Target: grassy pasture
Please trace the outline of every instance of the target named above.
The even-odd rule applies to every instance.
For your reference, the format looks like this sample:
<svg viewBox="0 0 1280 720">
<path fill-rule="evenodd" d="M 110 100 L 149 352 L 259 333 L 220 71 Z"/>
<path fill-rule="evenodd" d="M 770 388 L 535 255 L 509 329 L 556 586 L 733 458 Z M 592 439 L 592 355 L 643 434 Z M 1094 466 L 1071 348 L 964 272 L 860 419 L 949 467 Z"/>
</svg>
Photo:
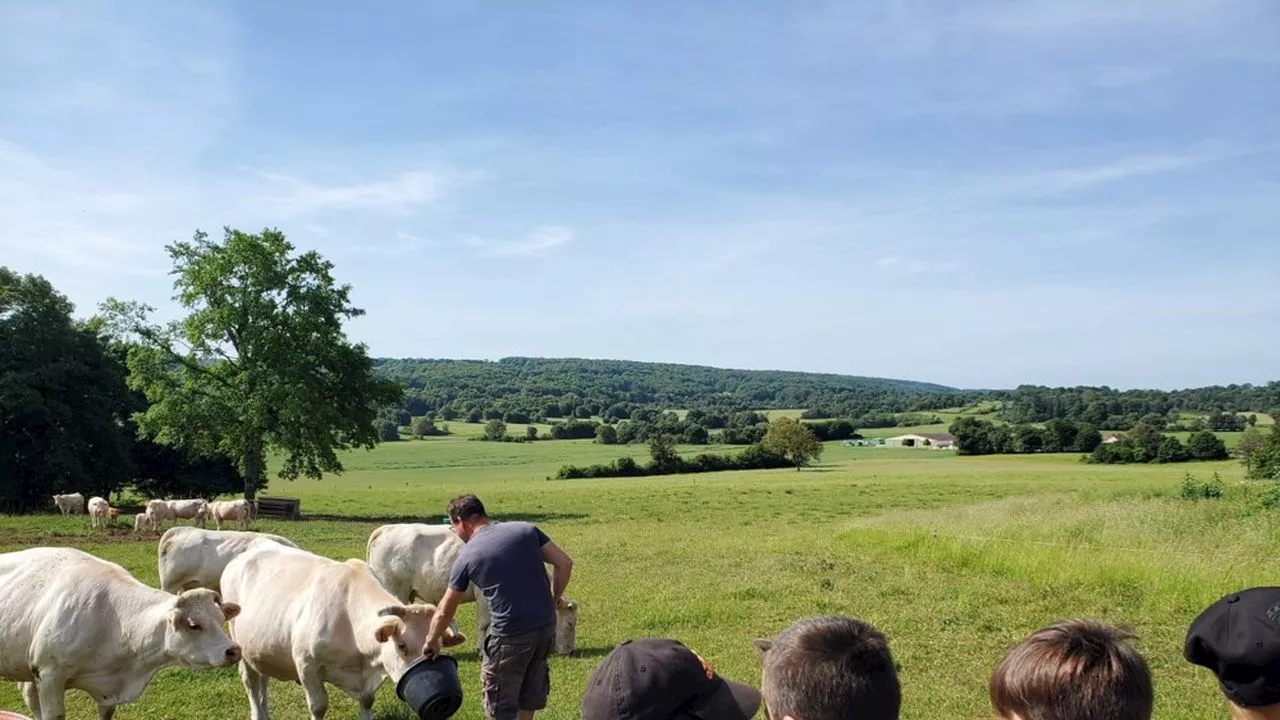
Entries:
<svg viewBox="0 0 1280 720">
<path fill-rule="evenodd" d="M 631 479 L 547 480 L 560 465 L 604 462 L 629 452 L 643 459 L 644 447 L 597 446 L 589 441 L 482 443 L 449 437 L 388 444 L 349 456 L 346 476 L 318 481 L 274 482 L 268 494 L 298 496 L 306 521 L 261 521 L 258 528 L 284 534 L 311 551 L 337 558 L 362 557 L 368 534 L 383 521 L 438 521 L 448 498 L 464 490 L 477 492 L 496 517 L 537 521 L 578 562 L 568 595 L 583 603 L 577 655 L 553 660 L 552 705 L 538 717 L 574 719 L 588 676 L 607 651 L 623 638 L 654 635 L 681 638 L 730 678 L 759 683 L 759 664 L 749 639 L 776 632 L 798 617 L 835 612 L 864 617 L 885 631 L 902 669 L 906 720 L 990 719 L 984 688 L 990 671 L 1007 645 L 1057 617 L 1086 616 L 1133 625 L 1156 675 L 1158 719 L 1183 720 L 1227 717 L 1210 675 L 1180 660 L 1184 629 L 1200 608 L 1233 589 L 1274 582 L 1280 566 L 1273 553 L 1280 536 L 1275 513 L 1262 510 L 1259 487 L 1243 482 L 1238 462 L 1098 467 L 1080 463 L 1076 455 L 960 458 L 951 453 L 828 445 L 820 466 L 803 471 L 781 470 Z M 36 545 L 71 544 L 120 563 L 148 584 L 156 584 L 155 537 L 138 538 L 123 527 L 92 533 L 87 516 L 0 517 L 0 552 Z M 171 669 L 161 672 L 138 702 L 119 709 L 120 720 L 246 718 L 247 701 L 235 670 L 193 672 Z M 1184 472 L 1205 480 L 1215 470 L 1228 482 L 1227 498 L 1193 503 L 1176 497 Z M 481 718 L 475 645 L 469 641 L 458 653 L 466 698 L 459 719 Z M 288 720 L 307 718 L 300 688 L 273 681 L 270 688 L 273 717 Z M 382 688 L 376 710 L 380 720 L 411 718 L 388 682 Z M 71 691 L 68 719 L 97 717 L 86 695 Z M 355 704 L 332 688 L 329 718 L 355 717 Z M 0 683 L 0 709 L 24 709 L 14 683 Z M 465 605 L 459 621 L 473 631 L 474 608 Z M 695 446 L 689 454 L 736 449 Z"/>
</svg>

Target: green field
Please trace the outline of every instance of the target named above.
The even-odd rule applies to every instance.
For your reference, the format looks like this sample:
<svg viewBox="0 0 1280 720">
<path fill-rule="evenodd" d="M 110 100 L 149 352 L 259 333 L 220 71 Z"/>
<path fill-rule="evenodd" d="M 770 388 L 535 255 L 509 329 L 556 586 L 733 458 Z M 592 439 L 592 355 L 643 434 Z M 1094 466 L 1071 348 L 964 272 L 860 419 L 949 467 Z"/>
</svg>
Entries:
<svg viewBox="0 0 1280 720">
<path fill-rule="evenodd" d="M 262 521 L 258 528 L 284 534 L 305 548 L 334 558 L 361 557 L 369 533 L 382 522 L 441 519 L 447 499 L 461 492 L 476 491 L 496 518 L 534 520 L 577 560 L 568 596 L 582 602 L 577 656 L 552 659 L 553 693 L 545 718 L 577 719 L 579 699 L 591 671 L 619 640 L 640 636 L 676 637 L 692 646 L 727 677 L 758 684 L 760 666 L 750 639 L 777 632 L 797 618 L 834 612 L 863 617 L 884 630 L 901 665 L 905 718 L 919 720 L 988 720 L 987 677 L 1006 646 L 1055 618 L 1084 616 L 1131 624 L 1156 675 L 1157 719 L 1186 720 L 1227 717 L 1213 678 L 1180 659 L 1185 627 L 1201 608 L 1230 590 L 1276 582 L 1277 513 L 1262 509 L 1263 488 L 1243 481 L 1239 462 L 1101 467 L 1080 463 L 1077 455 L 965 457 L 939 452 L 829 445 L 820 465 L 809 469 L 603 480 L 549 480 L 560 465 L 602 462 L 630 452 L 642 460 L 647 450 L 572 441 L 524 444 L 473 442 L 459 436 L 389 444 L 348 457 L 348 474 L 319 481 L 275 482 L 267 493 L 298 496 L 306 521 Z M 170 668 L 159 674 L 139 701 L 119 709 L 117 719 L 225 719 L 247 717 L 247 700 L 235 670 L 193 672 Z M 124 528 L 93 534 L 87 517 L 0 517 L 0 550 L 68 543 L 122 564 L 147 583 L 156 584 L 155 537 L 140 539 Z M 458 719 L 481 718 L 475 645 L 470 641 L 459 649 L 466 700 Z M 1179 500 L 1179 484 L 1188 471 L 1203 480 L 1218 471 L 1228 486 L 1224 500 Z M 308 717 L 299 687 L 271 683 L 272 717 L 289 720 Z M 411 718 L 388 682 L 380 692 L 377 718 Z M 356 704 L 331 687 L 330 718 L 355 718 Z M 68 719 L 97 717 L 86 695 L 71 691 Z M 0 684 L 0 709 L 24 709 L 13 682 Z M 459 621 L 473 632 L 474 606 L 464 606 Z M 723 450 L 696 446 L 689 453 Z"/>
</svg>

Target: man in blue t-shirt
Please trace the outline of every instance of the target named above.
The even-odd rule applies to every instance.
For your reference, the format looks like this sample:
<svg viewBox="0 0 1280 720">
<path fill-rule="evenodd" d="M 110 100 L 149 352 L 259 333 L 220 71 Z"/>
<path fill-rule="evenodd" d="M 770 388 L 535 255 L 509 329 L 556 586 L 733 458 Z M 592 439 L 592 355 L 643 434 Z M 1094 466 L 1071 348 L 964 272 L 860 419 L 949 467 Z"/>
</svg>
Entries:
<svg viewBox="0 0 1280 720">
<path fill-rule="evenodd" d="M 448 589 L 438 605 L 423 650 L 428 657 L 439 654 L 443 632 L 453 620 L 462 593 L 472 584 L 487 604 L 492 624 L 480 647 L 483 706 L 487 717 L 493 720 L 531 720 L 536 710 L 545 709 L 550 687 L 547 659 L 554 642 L 557 607 L 561 607 L 573 564 L 572 559 L 533 524 L 522 522 L 490 523 L 480 499 L 470 493 L 453 498 L 447 508 L 451 529 L 465 543 L 453 566 Z M 544 562 L 553 565 L 552 579 L 549 583 Z"/>
</svg>

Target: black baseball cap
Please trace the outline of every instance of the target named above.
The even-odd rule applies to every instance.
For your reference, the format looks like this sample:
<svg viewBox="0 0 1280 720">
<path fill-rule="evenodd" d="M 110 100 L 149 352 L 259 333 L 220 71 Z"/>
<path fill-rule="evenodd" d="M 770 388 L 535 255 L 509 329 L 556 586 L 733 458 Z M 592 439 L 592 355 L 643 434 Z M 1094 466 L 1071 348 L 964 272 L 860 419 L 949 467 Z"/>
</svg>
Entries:
<svg viewBox="0 0 1280 720">
<path fill-rule="evenodd" d="M 1280 587 L 1257 587 L 1224 596 L 1204 610 L 1190 625 L 1184 648 L 1184 656 L 1189 662 L 1214 670 L 1224 695 L 1241 707 L 1257 707 L 1280 703 Z"/>
<path fill-rule="evenodd" d="M 677 640 L 644 638 L 625 641 L 613 650 L 592 674 L 581 705 L 581 720 L 662 720 L 690 718 L 705 720 L 748 720 L 756 714 L 761 702 L 761 693 L 753 687 L 723 679 L 698 655 Z"/>
</svg>

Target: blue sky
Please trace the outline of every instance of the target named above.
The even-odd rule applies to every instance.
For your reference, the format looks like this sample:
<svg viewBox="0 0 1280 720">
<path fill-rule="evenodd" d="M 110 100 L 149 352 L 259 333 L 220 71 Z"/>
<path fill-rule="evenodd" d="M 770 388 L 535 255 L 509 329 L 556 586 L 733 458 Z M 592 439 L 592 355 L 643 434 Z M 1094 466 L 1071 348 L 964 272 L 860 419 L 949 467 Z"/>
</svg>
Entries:
<svg viewBox="0 0 1280 720">
<path fill-rule="evenodd" d="M 1079 384 L 1164 388 L 1275 380 L 1280 321 L 1274 294 L 1280 257 L 1280 6 L 1270 0 L 1023 0 L 812 2 L 583 3 L 39 2 L 0 1 L 0 264 L 45 275 L 87 315 L 108 295 L 145 301 L 173 316 L 165 244 L 201 229 L 280 227 L 299 248 L 321 250 L 368 314 L 348 328 L 374 355 L 491 358 L 513 355 L 603 357 L 914 378 L 965 387 Z"/>
</svg>

